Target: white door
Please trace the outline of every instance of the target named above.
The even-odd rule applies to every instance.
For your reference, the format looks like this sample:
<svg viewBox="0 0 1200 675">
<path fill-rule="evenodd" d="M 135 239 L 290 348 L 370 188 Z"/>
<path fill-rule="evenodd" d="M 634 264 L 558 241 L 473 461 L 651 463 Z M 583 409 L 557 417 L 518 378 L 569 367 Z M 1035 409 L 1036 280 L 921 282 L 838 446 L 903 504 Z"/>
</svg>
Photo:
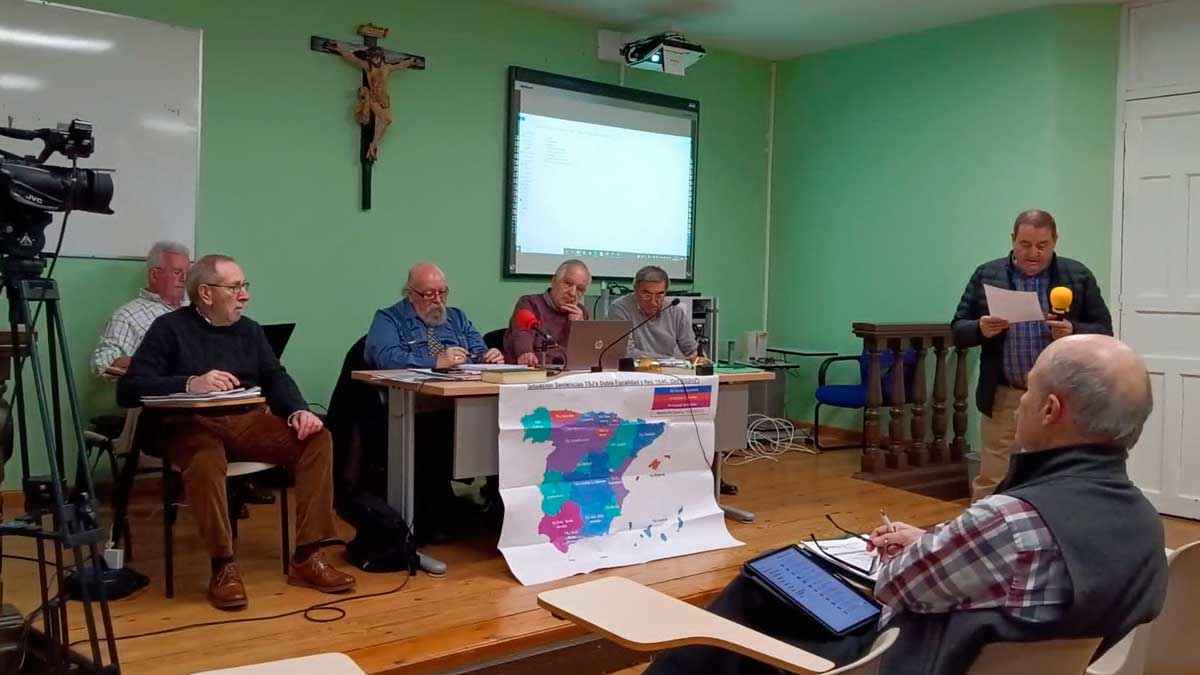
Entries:
<svg viewBox="0 0 1200 675">
<path fill-rule="evenodd" d="M 1200 519 L 1200 93 L 1130 101 L 1125 106 L 1124 214 L 1122 228 L 1120 322 L 1121 337 L 1146 357 L 1151 373 L 1155 403 L 1153 413 L 1130 459 L 1130 475 L 1162 513 Z"/>
</svg>

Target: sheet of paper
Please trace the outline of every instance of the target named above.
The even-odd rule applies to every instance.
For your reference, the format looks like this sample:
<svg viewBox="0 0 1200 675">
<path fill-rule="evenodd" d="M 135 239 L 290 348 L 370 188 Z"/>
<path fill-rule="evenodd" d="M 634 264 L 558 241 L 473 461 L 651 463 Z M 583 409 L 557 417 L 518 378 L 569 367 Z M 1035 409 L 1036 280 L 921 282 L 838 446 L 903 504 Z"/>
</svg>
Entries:
<svg viewBox="0 0 1200 675">
<path fill-rule="evenodd" d="M 876 554 L 866 550 L 866 543 L 863 539 L 851 537 L 837 539 L 819 540 L 820 547 L 814 545 L 812 541 L 801 541 L 800 544 L 809 551 L 823 558 L 831 560 L 836 563 L 846 563 L 862 570 L 871 570 L 875 563 Z M 866 576 L 873 580 L 877 580 L 878 576 L 878 570 Z"/>
<path fill-rule="evenodd" d="M 1004 289 L 984 284 L 989 316 L 1006 319 L 1011 323 L 1015 323 L 1031 321 L 1044 321 L 1046 317 L 1042 309 L 1036 293 L 1029 291 L 1016 291 Z"/>
</svg>

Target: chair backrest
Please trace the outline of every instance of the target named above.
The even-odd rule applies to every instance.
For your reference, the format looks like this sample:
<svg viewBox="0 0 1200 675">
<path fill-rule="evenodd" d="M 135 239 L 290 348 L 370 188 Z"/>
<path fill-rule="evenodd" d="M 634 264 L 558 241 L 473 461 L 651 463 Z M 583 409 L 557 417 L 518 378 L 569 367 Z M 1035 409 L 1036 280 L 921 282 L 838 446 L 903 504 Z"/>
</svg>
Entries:
<svg viewBox="0 0 1200 675">
<path fill-rule="evenodd" d="M 883 397 L 886 401 L 890 396 L 892 385 L 892 376 L 894 368 L 894 356 L 892 351 L 886 349 L 880 353 L 881 391 Z M 915 373 L 916 357 L 916 351 L 910 347 L 904 350 L 902 360 L 904 368 L 906 398 L 911 398 Z M 860 383 L 865 386 L 869 380 L 871 352 L 863 351 L 860 357 Z"/>
<path fill-rule="evenodd" d="M 1144 671 L 1145 675 L 1180 675 L 1200 672 L 1200 640 L 1196 640 L 1196 629 L 1200 624 L 1200 542 L 1194 542 L 1172 552 L 1168 557 L 1168 588 L 1166 600 L 1162 613 L 1149 625 L 1137 630 L 1150 629 L 1150 643 Z"/>
<path fill-rule="evenodd" d="M 352 371 L 369 369 L 365 354 L 365 335 L 352 345 L 346 354 L 330 400 L 326 424 L 333 436 L 335 504 L 340 505 L 357 490 L 371 489 L 366 483 L 383 482 L 384 476 L 375 469 L 386 465 L 386 450 L 387 408 L 379 388 L 353 379 Z"/>
<path fill-rule="evenodd" d="M 1026 673 L 1040 675 L 1083 675 L 1102 638 L 1085 638 L 1081 639 L 1055 640 L 1028 642 L 999 642 L 985 645 L 968 671 L 966 675 L 1012 675 L 1016 673 Z"/>
<path fill-rule="evenodd" d="M 503 346 L 504 336 L 506 332 L 507 328 L 502 328 L 490 331 L 483 335 L 483 340 L 486 346 L 490 349 L 495 349 L 502 350 Z"/>
<path fill-rule="evenodd" d="M 879 671 L 881 658 L 884 653 L 893 645 L 899 634 L 899 629 L 891 628 L 880 634 L 876 639 L 870 651 L 860 659 L 852 663 L 828 672 L 823 675 L 877 675 Z"/>
</svg>

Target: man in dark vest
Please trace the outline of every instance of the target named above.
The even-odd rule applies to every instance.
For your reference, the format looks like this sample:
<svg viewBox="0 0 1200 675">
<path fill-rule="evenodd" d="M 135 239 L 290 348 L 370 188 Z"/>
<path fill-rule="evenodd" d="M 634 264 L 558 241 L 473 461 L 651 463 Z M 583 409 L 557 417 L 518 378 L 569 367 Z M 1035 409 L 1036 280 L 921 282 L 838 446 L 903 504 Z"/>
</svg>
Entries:
<svg viewBox="0 0 1200 675">
<path fill-rule="evenodd" d="M 965 673 L 985 643 L 1102 637 L 1098 657 L 1134 627 L 1155 618 L 1164 604 L 1167 578 L 1161 522 L 1156 512 L 1126 474 L 1126 460 L 1152 408 L 1151 387 L 1143 359 L 1116 338 L 1098 335 L 1075 335 L 1053 342 L 1039 355 L 1018 408 L 1016 438 L 1022 452 L 1013 455 L 1008 474 L 995 493 L 975 503 L 959 517 L 928 532 L 899 522 L 872 531 L 871 543 L 884 557 L 874 595 L 885 608 L 879 623 L 844 637 L 831 637 L 818 624 L 786 606 L 742 575 L 711 604 L 710 610 L 844 665 L 863 655 L 883 628 L 899 627 L 898 642 L 883 656 L 881 675 L 956 675 Z M 717 648 L 688 647 L 661 654 L 646 673 L 769 673 L 774 668 Z"/>
</svg>

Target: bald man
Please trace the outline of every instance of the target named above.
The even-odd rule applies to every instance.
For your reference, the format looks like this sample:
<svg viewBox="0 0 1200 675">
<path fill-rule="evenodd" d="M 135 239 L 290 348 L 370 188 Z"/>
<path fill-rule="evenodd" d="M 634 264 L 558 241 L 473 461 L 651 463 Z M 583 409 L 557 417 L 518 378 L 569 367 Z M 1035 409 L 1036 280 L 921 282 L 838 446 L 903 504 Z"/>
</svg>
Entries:
<svg viewBox="0 0 1200 675">
<path fill-rule="evenodd" d="M 1152 408 L 1151 386 L 1144 361 L 1121 341 L 1102 335 L 1074 335 L 1054 341 L 1042 351 L 1031 371 L 1017 410 L 1016 438 L 1021 451 L 1012 457 L 1008 474 L 994 493 L 979 500 L 956 519 L 927 531 L 897 521 L 870 533 L 871 546 L 881 557 L 874 597 L 884 607 L 879 622 L 838 638 L 741 575 L 714 602 L 710 610 L 844 665 L 864 655 L 882 629 L 900 628 L 898 640 L 882 659 L 880 675 L 958 675 L 966 672 L 984 644 L 995 641 L 1016 642 L 1088 637 L 1102 638 L 1096 659 L 1133 628 L 1158 616 L 1165 600 L 1167 574 L 1161 522 L 1155 510 L 1127 475 L 1126 461 Z M 749 659 L 711 647 L 692 647 L 668 651 L 655 660 L 646 674 L 774 672 Z"/>
<path fill-rule="evenodd" d="M 392 306 L 376 312 L 365 343 L 365 355 L 369 364 L 375 369 L 449 368 L 468 363 L 503 363 L 504 358 L 500 350 L 487 348 L 480 333 L 461 310 L 447 305 L 449 290 L 445 275 L 438 266 L 425 261 L 410 268 L 403 292 L 404 299 Z"/>
<path fill-rule="evenodd" d="M 452 368 L 469 362 L 504 363 L 504 358 L 500 350 L 487 348 L 479 332 L 460 309 L 447 306 L 449 288 L 443 271 L 434 264 L 426 262 L 415 265 L 409 270 L 401 301 L 376 313 L 365 342 L 365 357 L 370 367 L 378 369 L 432 368 Z M 414 536 L 420 545 L 451 536 L 459 520 L 454 515 L 457 503 L 451 486 L 453 447 L 453 408 L 446 399 L 423 397 L 414 427 L 416 451 L 415 462 L 415 516 L 412 526 Z"/>
</svg>

